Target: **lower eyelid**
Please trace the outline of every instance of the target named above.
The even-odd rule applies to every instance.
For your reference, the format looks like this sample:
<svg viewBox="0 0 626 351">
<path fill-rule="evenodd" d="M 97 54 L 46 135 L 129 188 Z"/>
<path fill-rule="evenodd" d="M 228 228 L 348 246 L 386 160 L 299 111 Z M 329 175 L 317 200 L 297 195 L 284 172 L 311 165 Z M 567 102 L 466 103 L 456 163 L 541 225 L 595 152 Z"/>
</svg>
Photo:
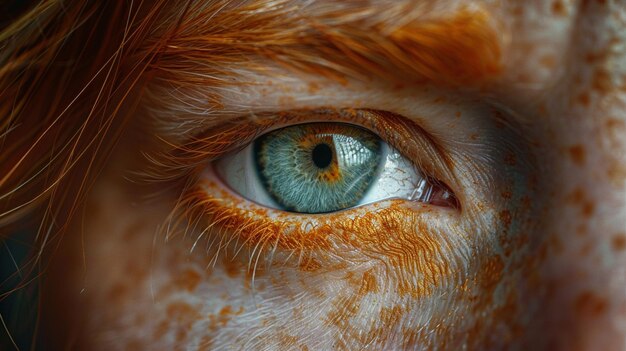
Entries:
<svg viewBox="0 0 626 351">
<path fill-rule="evenodd" d="M 434 183 L 422 175 L 415 165 L 396 150 L 384 142 L 380 142 L 381 159 L 372 182 L 368 187 L 363 196 L 353 208 L 384 200 L 391 199 L 399 199 L 436 204 L 443 207 L 450 207 L 459 208 L 453 202 L 443 198 L 437 201 L 437 194 L 442 186 Z M 217 176 L 224 185 L 239 195 L 262 206 L 277 209 L 282 208 L 270 195 L 257 173 L 255 157 L 253 150 L 255 143 L 251 142 L 244 149 L 225 155 L 210 164 L 210 171 Z"/>
<path fill-rule="evenodd" d="M 319 244 L 321 239 L 327 240 L 334 230 L 340 228 L 360 231 L 365 228 L 364 224 L 368 221 L 370 227 L 375 226 L 378 221 L 377 215 L 382 214 L 387 215 L 395 213 L 401 222 L 409 222 L 408 218 L 420 218 L 419 223 L 424 224 L 438 221 L 432 217 L 447 218 L 455 222 L 460 214 L 453 208 L 443 209 L 420 203 L 398 199 L 391 199 L 348 209 L 332 213 L 314 214 L 306 214 L 286 212 L 265 207 L 254 203 L 241 197 L 223 185 L 214 171 L 206 170 L 205 177 L 188 197 L 199 206 L 199 215 L 217 218 L 225 218 L 216 214 L 216 212 L 227 214 L 233 219 L 233 228 L 240 227 L 235 223 L 256 222 L 255 228 L 264 228 L 265 234 L 275 238 L 279 236 L 292 239 L 298 238 L 302 248 L 313 249 L 319 249 L 313 243 Z M 403 226 L 406 230 L 411 231 L 418 227 Z M 242 233 L 238 233 L 250 239 L 250 233 Z M 292 247 L 289 243 L 285 248 Z"/>
<path fill-rule="evenodd" d="M 320 262 L 320 269 L 332 269 L 329 257 L 341 258 L 351 260 L 370 260 L 373 256 L 389 260 L 391 266 L 423 279 L 429 279 L 417 285 L 406 283 L 413 288 L 412 294 L 423 294 L 457 273 L 453 264 L 455 253 L 449 251 L 463 246 L 457 241 L 464 241 L 464 236 L 450 231 L 451 225 L 455 220 L 456 211 L 441 211 L 430 206 L 399 200 L 389 200 L 332 214 L 314 215 L 293 214 L 276 211 L 259 206 L 230 193 L 214 179 L 204 179 L 195 190 L 189 193 L 183 207 L 188 208 L 187 214 L 201 217 L 212 230 L 207 236 L 221 235 L 220 241 L 237 242 L 257 251 L 259 257 L 265 250 L 284 252 L 288 257 L 316 256 Z"/>
</svg>

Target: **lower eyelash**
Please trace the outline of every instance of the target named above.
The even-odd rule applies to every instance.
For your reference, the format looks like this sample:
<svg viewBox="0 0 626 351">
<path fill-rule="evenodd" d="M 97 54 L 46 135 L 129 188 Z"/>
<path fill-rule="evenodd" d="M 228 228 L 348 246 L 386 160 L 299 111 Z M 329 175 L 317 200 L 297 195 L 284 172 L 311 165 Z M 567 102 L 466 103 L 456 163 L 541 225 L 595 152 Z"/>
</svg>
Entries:
<svg viewBox="0 0 626 351">
<path fill-rule="evenodd" d="M 400 293 L 418 297 L 427 295 L 458 272 L 453 266 L 454 254 L 448 250 L 454 247 L 441 228 L 435 228 L 428 219 L 431 209 L 423 207 L 418 211 L 414 208 L 407 207 L 405 201 L 393 200 L 368 206 L 338 213 L 313 216 L 278 213 L 237 198 L 210 180 L 206 180 L 186 194 L 185 198 L 179 203 L 176 223 L 195 223 L 187 226 L 187 232 L 192 227 L 202 228 L 195 241 L 206 239 L 215 256 L 210 260 L 214 265 L 218 260 L 219 250 L 235 244 L 234 250 L 238 252 L 245 248 L 250 254 L 249 267 L 256 267 L 260 260 L 271 261 L 274 252 L 280 252 L 288 260 L 282 264 L 293 264 L 305 271 L 336 270 L 337 259 L 341 258 L 343 265 L 375 259 L 383 260 L 390 273 L 399 276 L 396 288 Z M 316 264 L 303 267 L 302 261 L 311 261 L 315 257 Z M 415 276 L 419 279 L 416 285 Z"/>
</svg>

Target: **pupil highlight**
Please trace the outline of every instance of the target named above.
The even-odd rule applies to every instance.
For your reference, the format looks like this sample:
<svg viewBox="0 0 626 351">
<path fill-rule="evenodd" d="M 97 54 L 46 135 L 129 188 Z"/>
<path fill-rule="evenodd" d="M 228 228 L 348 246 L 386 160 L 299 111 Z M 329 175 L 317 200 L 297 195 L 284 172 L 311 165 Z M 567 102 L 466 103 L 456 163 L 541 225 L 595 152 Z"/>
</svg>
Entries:
<svg viewBox="0 0 626 351">
<path fill-rule="evenodd" d="M 312 158 L 314 163 L 318 168 L 323 169 L 329 166 L 331 163 L 333 155 L 333 151 L 329 145 L 325 143 L 321 143 L 316 146 L 315 147 L 312 152 Z"/>
</svg>

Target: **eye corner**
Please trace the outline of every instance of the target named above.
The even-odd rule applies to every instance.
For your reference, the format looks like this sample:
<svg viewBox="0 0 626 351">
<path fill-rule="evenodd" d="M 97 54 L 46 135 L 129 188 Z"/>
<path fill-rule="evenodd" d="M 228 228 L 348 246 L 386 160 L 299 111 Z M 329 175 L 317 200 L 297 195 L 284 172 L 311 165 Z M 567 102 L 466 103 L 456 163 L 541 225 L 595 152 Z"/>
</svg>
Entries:
<svg viewBox="0 0 626 351">
<path fill-rule="evenodd" d="M 427 202 L 430 205 L 441 207 L 450 208 L 456 210 L 460 212 L 462 210 L 460 201 L 457 196 L 446 184 L 441 181 L 432 178 L 428 180 L 433 184 L 434 189 L 431 193 Z"/>
</svg>

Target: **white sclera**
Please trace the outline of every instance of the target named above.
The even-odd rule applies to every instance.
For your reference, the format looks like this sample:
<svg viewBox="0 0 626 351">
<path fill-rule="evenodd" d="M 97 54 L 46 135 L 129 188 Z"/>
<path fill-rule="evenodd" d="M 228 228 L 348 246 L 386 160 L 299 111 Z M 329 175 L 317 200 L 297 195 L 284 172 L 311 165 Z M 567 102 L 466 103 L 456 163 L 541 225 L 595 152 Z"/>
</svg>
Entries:
<svg viewBox="0 0 626 351">
<path fill-rule="evenodd" d="M 376 178 L 364 196 L 357 205 L 358 206 L 389 199 L 404 199 L 414 201 L 428 201 L 432 187 L 416 168 L 414 164 L 399 153 L 400 152 L 382 141 L 382 161 L 376 174 Z M 215 162 L 215 169 L 219 176 L 230 188 L 241 196 L 260 205 L 276 209 L 281 209 L 267 191 L 262 183 L 257 171 L 254 158 L 253 142 L 240 151 L 226 155 Z"/>
<path fill-rule="evenodd" d="M 422 200 L 431 187 L 428 184 L 425 178 L 421 175 L 412 162 L 407 159 L 399 153 L 399 151 L 383 142 L 382 147 L 383 152 L 382 156 L 383 160 L 376 178 L 365 195 L 358 204 L 362 205 L 389 199 Z"/>
<path fill-rule="evenodd" d="M 276 203 L 265 189 L 257 172 L 255 164 L 253 147 L 254 143 L 251 143 L 243 149 L 237 152 L 228 154 L 216 161 L 215 168 L 221 179 L 237 193 L 243 197 L 264 206 L 275 208 L 281 207 Z"/>
</svg>

